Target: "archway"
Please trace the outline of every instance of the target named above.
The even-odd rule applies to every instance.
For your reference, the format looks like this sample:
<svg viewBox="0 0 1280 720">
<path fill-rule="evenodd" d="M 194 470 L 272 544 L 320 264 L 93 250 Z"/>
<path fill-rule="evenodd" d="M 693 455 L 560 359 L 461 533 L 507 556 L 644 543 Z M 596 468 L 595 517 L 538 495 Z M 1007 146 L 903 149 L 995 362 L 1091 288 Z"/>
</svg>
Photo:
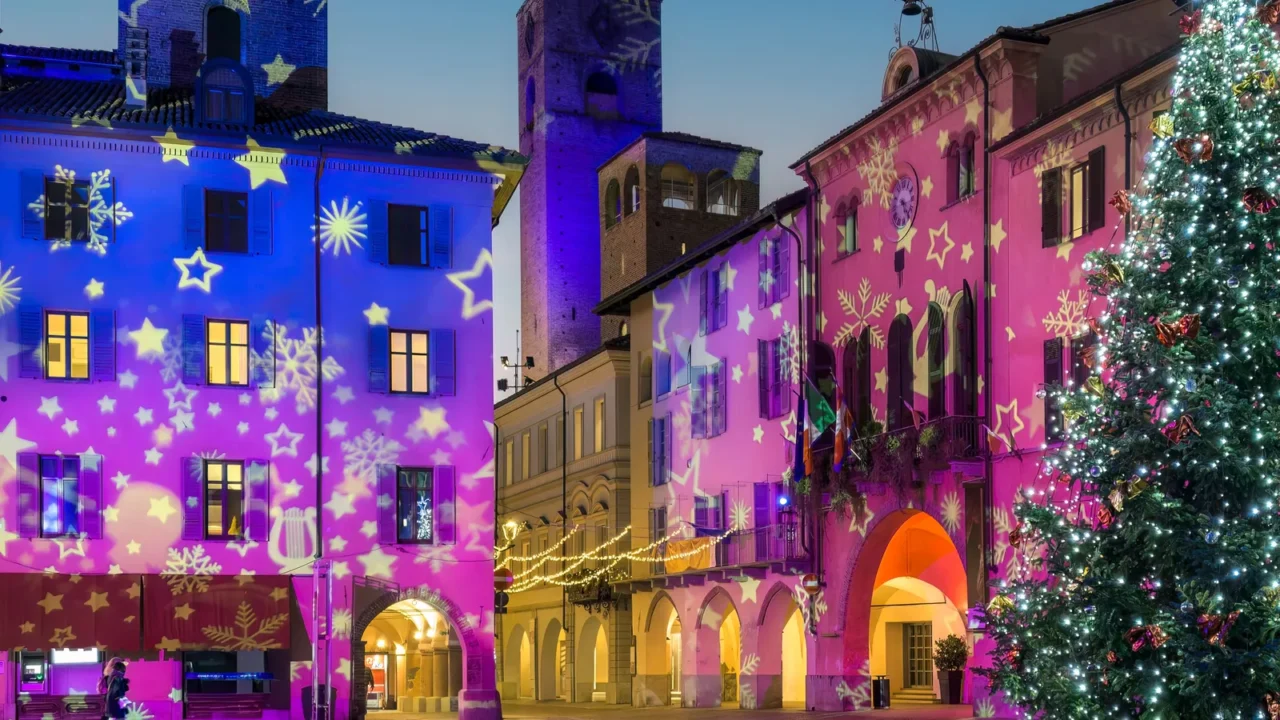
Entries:
<svg viewBox="0 0 1280 720">
<path fill-rule="evenodd" d="M 463 673 L 461 644 L 450 623 L 438 609 L 420 600 L 406 599 L 397 601 L 381 611 L 368 622 L 357 640 L 364 646 L 362 665 L 354 668 L 355 679 L 363 683 L 366 708 L 370 710 L 397 710 L 415 712 L 447 710 L 453 707 L 462 688 Z"/>
<path fill-rule="evenodd" d="M 916 510 L 904 510 L 887 515 L 868 535 L 851 574 L 846 608 L 844 660 L 846 668 L 861 668 L 872 677 L 883 675 L 889 677 L 894 706 L 933 702 L 936 695 L 936 677 L 932 665 L 933 641 L 950 634 L 966 637 L 967 579 L 959 551 L 942 525 L 929 514 Z"/>
<path fill-rule="evenodd" d="M 673 602 L 665 592 L 659 592 L 651 603 L 643 629 L 642 645 L 643 653 L 639 654 L 634 689 L 640 704 L 645 706 L 681 704 L 683 683 L 682 670 L 682 626 L 678 612 Z"/>
<path fill-rule="evenodd" d="M 482 651 L 478 630 L 454 601 L 433 589 L 420 587 L 406 589 L 359 577 L 354 584 L 350 661 L 349 718 L 364 718 L 367 712 L 366 633 L 371 628 L 399 627 L 403 630 L 405 695 L 395 700 L 412 698 L 411 706 L 420 713 L 426 708 L 448 711 L 462 707 L 459 718 L 466 720 L 470 708 L 483 712 L 482 705 L 496 703 L 494 655 L 491 648 Z M 407 666 L 412 659 L 418 669 L 411 674 Z M 412 688 L 407 684 L 410 678 L 414 680 Z"/>
<path fill-rule="evenodd" d="M 803 617 L 791 591 L 785 584 L 778 583 L 769 592 L 762 607 L 759 623 L 755 676 L 753 681 L 755 706 L 760 709 L 787 707 L 806 708 L 807 649 Z"/>
<path fill-rule="evenodd" d="M 609 681 L 608 652 L 605 628 L 601 620 L 593 615 L 589 615 L 576 639 L 576 676 L 575 701 L 582 702 L 602 702 L 606 700 L 607 686 Z"/>
<path fill-rule="evenodd" d="M 538 665 L 537 700 L 553 700 L 567 697 L 567 679 L 565 657 L 565 636 L 562 625 L 557 618 L 551 618 L 541 634 L 541 642 L 538 652 Z"/>
<path fill-rule="evenodd" d="M 741 624 L 736 609 L 728 593 L 718 586 L 706 598 L 699 613 L 696 631 L 695 662 L 695 687 L 686 689 L 694 693 L 692 701 L 685 704 L 692 707 L 738 706 L 739 676 L 741 665 Z"/>
<path fill-rule="evenodd" d="M 534 695 L 534 669 L 533 646 L 527 630 L 518 624 L 511 631 L 504 651 L 504 697 L 515 699 L 532 699 Z"/>
</svg>

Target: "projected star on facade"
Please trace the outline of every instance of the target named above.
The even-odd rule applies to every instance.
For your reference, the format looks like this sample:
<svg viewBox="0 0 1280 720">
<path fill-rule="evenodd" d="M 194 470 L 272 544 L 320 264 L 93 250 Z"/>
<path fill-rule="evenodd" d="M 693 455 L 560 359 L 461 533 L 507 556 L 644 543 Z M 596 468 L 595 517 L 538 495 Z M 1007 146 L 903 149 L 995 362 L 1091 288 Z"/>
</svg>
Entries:
<svg viewBox="0 0 1280 720">
<path fill-rule="evenodd" d="M 367 240 L 368 217 L 360 200 L 351 205 L 349 197 L 344 196 L 340 205 L 335 201 L 331 201 L 328 207 L 320 206 L 320 236 L 322 252 L 331 250 L 336 258 L 342 253 L 351 254 L 354 248 L 363 248 L 361 241 Z"/>
<path fill-rule="evenodd" d="M 196 288 L 206 293 L 212 293 L 211 285 L 212 279 L 222 272 L 223 266 L 207 260 L 203 248 L 197 247 L 192 256 L 186 259 L 174 258 L 173 262 L 182 274 L 178 282 L 178 289 Z M 192 277 L 192 269 L 197 266 L 203 270 L 199 279 Z"/>
<path fill-rule="evenodd" d="M 269 181 L 287 185 L 287 180 L 283 171 L 282 163 L 286 154 L 282 149 L 262 147 L 251 137 L 247 137 L 246 144 L 248 152 L 235 158 L 235 162 L 249 172 L 251 188 L 255 190 Z"/>
<path fill-rule="evenodd" d="M 193 141 L 179 138 L 171 125 L 163 136 L 153 136 L 152 139 L 161 147 L 162 162 L 166 163 L 174 161 L 189 167 L 190 164 L 188 154 L 195 145 Z"/>
<path fill-rule="evenodd" d="M 492 308 L 493 304 L 491 300 L 487 299 L 475 302 L 475 292 L 468 283 L 483 276 L 486 269 L 492 269 L 492 255 L 488 249 L 482 249 L 470 270 L 447 274 L 448 280 L 463 292 L 463 305 L 461 313 L 463 319 L 468 320 Z"/>
<path fill-rule="evenodd" d="M 260 65 L 267 75 L 267 83 L 268 87 L 286 82 L 291 74 L 296 70 L 297 66 L 284 62 L 281 54 L 277 53 L 276 58 L 270 63 Z"/>
</svg>

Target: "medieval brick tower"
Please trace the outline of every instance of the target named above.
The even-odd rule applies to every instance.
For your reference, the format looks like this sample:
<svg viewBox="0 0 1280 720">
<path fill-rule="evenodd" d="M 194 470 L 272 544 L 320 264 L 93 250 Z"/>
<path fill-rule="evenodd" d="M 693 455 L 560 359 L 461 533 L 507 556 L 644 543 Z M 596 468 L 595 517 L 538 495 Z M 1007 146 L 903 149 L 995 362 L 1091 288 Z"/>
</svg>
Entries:
<svg viewBox="0 0 1280 720">
<path fill-rule="evenodd" d="M 520 106 L 520 151 L 532 159 L 521 186 L 522 340 L 523 354 L 535 357 L 534 377 L 540 377 L 596 348 L 600 342 L 600 320 L 591 310 L 601 298 L 600 212 L 597 173 L 599 166 L 646 131 L 661 130 L 661 0 L 527 0 L 517 14 Z"/>
</svg>

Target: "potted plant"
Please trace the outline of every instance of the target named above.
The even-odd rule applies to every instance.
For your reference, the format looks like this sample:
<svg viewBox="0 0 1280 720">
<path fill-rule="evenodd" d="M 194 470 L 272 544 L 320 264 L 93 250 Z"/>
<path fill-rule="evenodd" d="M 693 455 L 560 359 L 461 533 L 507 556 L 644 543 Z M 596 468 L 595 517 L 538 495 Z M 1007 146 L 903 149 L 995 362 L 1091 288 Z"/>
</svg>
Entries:
<svg viewBox="0 0 1280 720">
<path fill-rule="evenodd" d="M 935 643 L 934 662 L 937 671 L 943 704 L 961 704 L 964 672 L 968 656 L 968 650 L 965 640 L 954 634 L 951 634 Z"/>
</svg>

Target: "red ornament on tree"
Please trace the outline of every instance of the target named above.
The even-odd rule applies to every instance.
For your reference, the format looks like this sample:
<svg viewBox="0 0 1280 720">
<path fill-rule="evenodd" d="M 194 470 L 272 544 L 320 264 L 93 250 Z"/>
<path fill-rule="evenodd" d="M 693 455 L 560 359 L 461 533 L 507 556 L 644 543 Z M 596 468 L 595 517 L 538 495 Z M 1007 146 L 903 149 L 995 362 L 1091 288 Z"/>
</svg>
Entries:
<svg viewBox="0 0 1280 720">
<path fill-rule="evenodd" d="M 1212 645 L 1220 647 L 1224 646 L 1229 631 L 1239 617 L 1240 611 L 1233 611 L 1224 618 L 1220 615 L 1213 615 L 1203 614 L 1196 620 L 1202 634 L 1208 641 Z"/>
<path fill-rule="evenodd" d="M 1265 697 L 1270 720 L 1280 720 L 1280 692 L 1275 693 L 1267 693 Z"/>
<path fill-rule="evenodd" d="M 1266 25 L 1275 25 L 1280 22 L 1280 0 L 1269 0 L 1260 6 L 1257 11 L 1257 17 L 1259 21 Z M 1280 717 L 1273 715 L 1273 718 L 1280 720 Z"/>
<path fill-rule="evenodd" d="M 1189 164 L 1206 162 L 1212 159 L 1214 146 L 1212 138 L 1207 133 L 1195 138 L 1185 137 L 1175 141 L 1174 146 L 1176 152 L 1183 161 Z"/>
<path fill-rule="evenodd" d="M 1186 35 L 1192 35 L 1196 33 L 1201 29 L 1202 23 L 1202 14 L 1199 9 L 1194 12 L 1183 16 L 1179 22 L 1179 26 L 1182 33 Z"/>
<path fill-rule="evenodd" d="M 1128 192 L 1124 190 L 1118 190 L 1109 202 L 1117 211 L 1123 215 L 1128 215 L 1132 210 L 1133 206 Z"/>
<path fill-rule="evenodd" d="M 1261 187 L 1252 187 L 1244 190 L 1242 199 L 1246 207 L 1249 211 L 1265 215 L 1277 207 L 1277 200 L 1269 193 Z"/>
</svg>

